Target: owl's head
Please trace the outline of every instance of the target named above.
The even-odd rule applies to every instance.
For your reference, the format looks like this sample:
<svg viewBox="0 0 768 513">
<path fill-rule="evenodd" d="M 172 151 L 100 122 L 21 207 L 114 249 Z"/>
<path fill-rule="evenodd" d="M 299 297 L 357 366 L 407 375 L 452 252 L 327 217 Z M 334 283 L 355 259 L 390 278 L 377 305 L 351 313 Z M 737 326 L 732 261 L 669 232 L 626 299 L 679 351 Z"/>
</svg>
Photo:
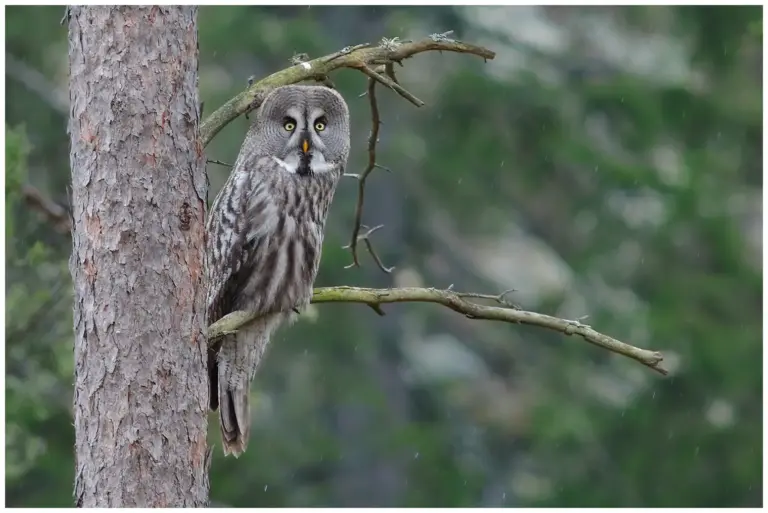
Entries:
<svg viewBox="0 0 768 513">
<path fill-rule="evenodd" d="M 267 95 L 258 111 L 252 128 L 259 154 L 273 157 L 285 170 L 302 175 L 325 172 L 340 164 L 345 164 L 350 148 L 349 112 L 346 102 L 338 92 L 323 86 L 291 85 L 277 88 Z"/>
</svg>

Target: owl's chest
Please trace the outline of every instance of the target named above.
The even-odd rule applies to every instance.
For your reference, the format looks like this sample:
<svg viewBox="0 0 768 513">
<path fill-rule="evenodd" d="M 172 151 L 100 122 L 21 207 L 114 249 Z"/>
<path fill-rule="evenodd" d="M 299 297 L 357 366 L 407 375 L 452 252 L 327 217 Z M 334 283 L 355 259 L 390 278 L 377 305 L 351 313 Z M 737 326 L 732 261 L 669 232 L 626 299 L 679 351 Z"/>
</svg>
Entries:
<svg viewBox="0 0 768 513">
<path fill-rule="evenodd" d="M 262 302 L 271 310 L 287 311 L 308 304 L 319 266 L 322 244 L 322 230 L 311 223 L 303 223 L 290 216 L 284 216 L 275 231 L 263 239 L 256 252 L 254 267 L 259 268 L 260 272 L 251 273 L 248 288 L 254 291 L 253 297 Z"/>
<path fill-rule="evenodd" d="M 331 175 L 325 176 L 316 175 L 304 176 L 284 173 L 280 180 L 275 183 L 272 193 L 278 211 L 283 215 L 293 218 L 299 223 L 311 223 L 323 226 L 335 191 L 335 181 Z"/>
</svg>

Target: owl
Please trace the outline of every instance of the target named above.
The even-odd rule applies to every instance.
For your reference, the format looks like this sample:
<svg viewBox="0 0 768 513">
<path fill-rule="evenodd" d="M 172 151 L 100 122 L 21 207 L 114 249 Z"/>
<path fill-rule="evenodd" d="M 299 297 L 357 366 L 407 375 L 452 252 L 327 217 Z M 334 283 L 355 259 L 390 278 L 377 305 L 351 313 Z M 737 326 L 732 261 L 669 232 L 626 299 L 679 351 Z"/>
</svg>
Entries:
<svg viewBox="0 0 768 513">
<path fill-rule="evenodd" d="M 209 325 L 232 311 L 243 310 L 258 314 L 257 320 L 235 333 L 219 339 L 208 351 L 208 368 L 210 384 L 210 406 L 213 411 L 218 409 L 224 454 L 237 457 L 247 449 L 250 426 L 249 387 L 272 335 L 278 327 L 288 322 L 309 303 L 319 264 L 327 214 L 338 183 L 345 170 L 350 148 L 349 114 L 346 102 L 336 91 L 322 86 L 291 85 L 278 88 L 269 93 L 259 108 L 242 145 L 231 174 L 212 205 L 207 226 L 206 269 L 209 286 L 207 293 L 207 321 Z"/>
</svg>

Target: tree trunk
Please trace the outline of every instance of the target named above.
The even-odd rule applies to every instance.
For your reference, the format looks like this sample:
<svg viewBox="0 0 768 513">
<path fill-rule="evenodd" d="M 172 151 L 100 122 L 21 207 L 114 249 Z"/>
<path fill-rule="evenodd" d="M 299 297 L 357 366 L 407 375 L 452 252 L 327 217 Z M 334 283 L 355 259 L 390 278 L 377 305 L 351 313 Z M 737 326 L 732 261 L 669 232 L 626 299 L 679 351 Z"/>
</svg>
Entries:
<svg viewBox="0 0 768 513">
<path fill-rule="evenodd" d="M 70 263 L 74 284 L 76 472 L 75 497 L 78 507 L 190 507 L 207 505 L 209 456 L 206 442 L 208 393 L 205 363 L 203 258 L 206 182 L 204 157 L 199 138 L 198 60 L 196 7 L 94 7 L 72 7 L 69 26 L 71 167 L 72 171 L 73 251 Z"/>
</svg>

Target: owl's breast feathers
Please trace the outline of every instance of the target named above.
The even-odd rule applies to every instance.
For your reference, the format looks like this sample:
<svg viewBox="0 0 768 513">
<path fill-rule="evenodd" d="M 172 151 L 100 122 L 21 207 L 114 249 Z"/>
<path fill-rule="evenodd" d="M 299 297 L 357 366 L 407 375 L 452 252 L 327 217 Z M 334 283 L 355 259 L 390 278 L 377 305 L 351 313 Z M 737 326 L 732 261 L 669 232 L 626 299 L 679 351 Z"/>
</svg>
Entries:
<svg viewBox="0 0 768 513">
<path fill-rule="evenodd" d="M 209 325 L 231 311 L 245 310 L 260 314 L 286 312 L 308 304 L 319 265 L 326 217 L 339 179 L 343 171 L 340 165 L 338 171 L 303 177 L 282 172 L 271 159 L 262 158 L 257 161 L 254 169 L 245 169 L 242 165 L 236 167 L 217 198 L 210 214 L 208 248 L 210 286 L 208 298 Z"/>
</svg>

